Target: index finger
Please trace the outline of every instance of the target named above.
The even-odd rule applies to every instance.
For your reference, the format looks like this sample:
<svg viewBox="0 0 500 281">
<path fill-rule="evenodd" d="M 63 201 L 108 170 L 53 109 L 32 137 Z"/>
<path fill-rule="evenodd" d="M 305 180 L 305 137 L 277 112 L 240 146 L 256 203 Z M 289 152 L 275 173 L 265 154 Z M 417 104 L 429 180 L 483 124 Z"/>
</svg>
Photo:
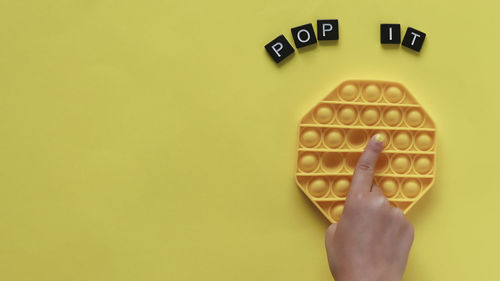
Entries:
<svg viewBox="0 0 500 281">
<path fill-rule="evenodd" d="M 365 192 L 369 192 L 373 183 L 373 179 L 374 169 L 379 156 L 384 146 L 385 138 L 382 134 L 375 134 L 369 141 L 356 166 L 353 176 L 351 184 L 350 193 Z"/>
</svg>

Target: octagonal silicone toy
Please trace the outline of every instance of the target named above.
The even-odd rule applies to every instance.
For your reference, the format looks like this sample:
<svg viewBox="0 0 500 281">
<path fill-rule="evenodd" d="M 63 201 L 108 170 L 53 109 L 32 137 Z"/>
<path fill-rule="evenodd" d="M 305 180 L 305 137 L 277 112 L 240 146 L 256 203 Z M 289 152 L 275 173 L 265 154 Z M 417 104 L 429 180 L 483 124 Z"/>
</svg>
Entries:
<svg viewBox="0 0 500 281">
<path fill-rule="evenodd" d="M 436 160 L 435 155 L 436 131 L 434 122 L 403 85 L 394 82 L 359 80 L 350 80 L 342 83 L 323 99 L 305 115 L 299 125 L 298 158 L 297 162 L 296 179 L 298 186 L 331 223 L 338 221 L 341 216 L 355 165 L 371 135 L 378 133 L 385 135 L 386 142 L 375 168 L 374 181 L 382 190 L 392 205 L 402 209 L 405 213 L 427 192 L 434 182 Z"/>
</svg>

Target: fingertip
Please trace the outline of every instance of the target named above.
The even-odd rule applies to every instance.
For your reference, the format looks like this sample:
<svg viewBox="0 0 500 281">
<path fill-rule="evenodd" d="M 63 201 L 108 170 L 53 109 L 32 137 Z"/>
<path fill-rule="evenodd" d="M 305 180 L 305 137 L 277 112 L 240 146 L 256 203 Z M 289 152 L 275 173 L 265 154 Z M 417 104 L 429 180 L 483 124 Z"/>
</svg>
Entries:
<svg viewBox="0 0 500 281">
<path fill-rule="evenodd" d="M 374 148 L 379 152 L 382 150 L 385 144 L 386 140 L 385 136 L 383 134 L 377 133 L 371 139 L 369 144 L 373 145 Z"/>
<path fill-rule="evenodd" d="M 385 145 L 386 139 L 384 135 L 378 133 L 372 136 L 372 137 L 365 148 L 365 152 L 366 151 L 370 154 L 374 156 L 377 158 L 382 151 Z"/>
</svg>

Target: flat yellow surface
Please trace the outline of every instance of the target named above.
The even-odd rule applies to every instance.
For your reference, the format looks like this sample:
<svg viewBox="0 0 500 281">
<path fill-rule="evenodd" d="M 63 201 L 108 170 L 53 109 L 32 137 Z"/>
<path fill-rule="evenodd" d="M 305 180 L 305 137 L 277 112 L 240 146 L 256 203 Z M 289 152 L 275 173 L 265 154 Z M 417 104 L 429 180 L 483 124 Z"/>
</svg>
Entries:
<svg viewBox="0 0 500 281">
<path fill-rule="evenodd" d="M 102 281 L 126 280 L 331 280 L 322 246 L 327 222 L 294 183 L 297 124 L 304 113 L 344 79 L 374 79 L 398 81 L 404 84 L 432 116 L 439 130 L 438 167 L 434 188 L 408 213 L 417 233 L 404 280 L 498 280 L 500 189 L 499 103 L 500 32 L 497 1 L 293 1 L 189 1 L 65 0 L 25 1 L 1 0 L 0 11 L 0 280 L 77 280 Z M 291 41 L 290 27 L 327 18 L 339 18 L 341 39 L 337 45 L 322 45 L 296 54 L 280 68 L 265 54 L 264 45 L 282 33 Z M 382 48 L 379 42 L 379 23 L 396 22 L 428 33 L 421 55 L 401 48 Z"/>
</svg>

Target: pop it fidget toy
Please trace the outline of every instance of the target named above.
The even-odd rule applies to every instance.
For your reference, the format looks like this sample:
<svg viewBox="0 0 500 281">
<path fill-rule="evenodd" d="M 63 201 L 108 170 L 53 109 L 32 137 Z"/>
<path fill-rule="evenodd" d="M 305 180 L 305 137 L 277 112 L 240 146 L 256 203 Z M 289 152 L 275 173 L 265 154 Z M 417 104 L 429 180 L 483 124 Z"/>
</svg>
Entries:
<svg viewBox="0 0 500 281">
<path fill-rule="evenodd" d="M 355 166 L 364 148 L 371 136 L 377 133 L 384 135 L 386 142 L 375 168 L 374 181 L 381 189 L 392 205 L 401 209 L 406 213 L 429 189 L 433 185 L 435 174 L 435 154 L 436 132 L 434 122 L 403 85 L 398 83 L 381 81 L 351 80 L 342 83 L 305 115 L 299 125 L 298 158 L 297 162 L 296 179 L 298 186 L 331 223 L 338 221 L 341 216 Z"/>
</svg>

